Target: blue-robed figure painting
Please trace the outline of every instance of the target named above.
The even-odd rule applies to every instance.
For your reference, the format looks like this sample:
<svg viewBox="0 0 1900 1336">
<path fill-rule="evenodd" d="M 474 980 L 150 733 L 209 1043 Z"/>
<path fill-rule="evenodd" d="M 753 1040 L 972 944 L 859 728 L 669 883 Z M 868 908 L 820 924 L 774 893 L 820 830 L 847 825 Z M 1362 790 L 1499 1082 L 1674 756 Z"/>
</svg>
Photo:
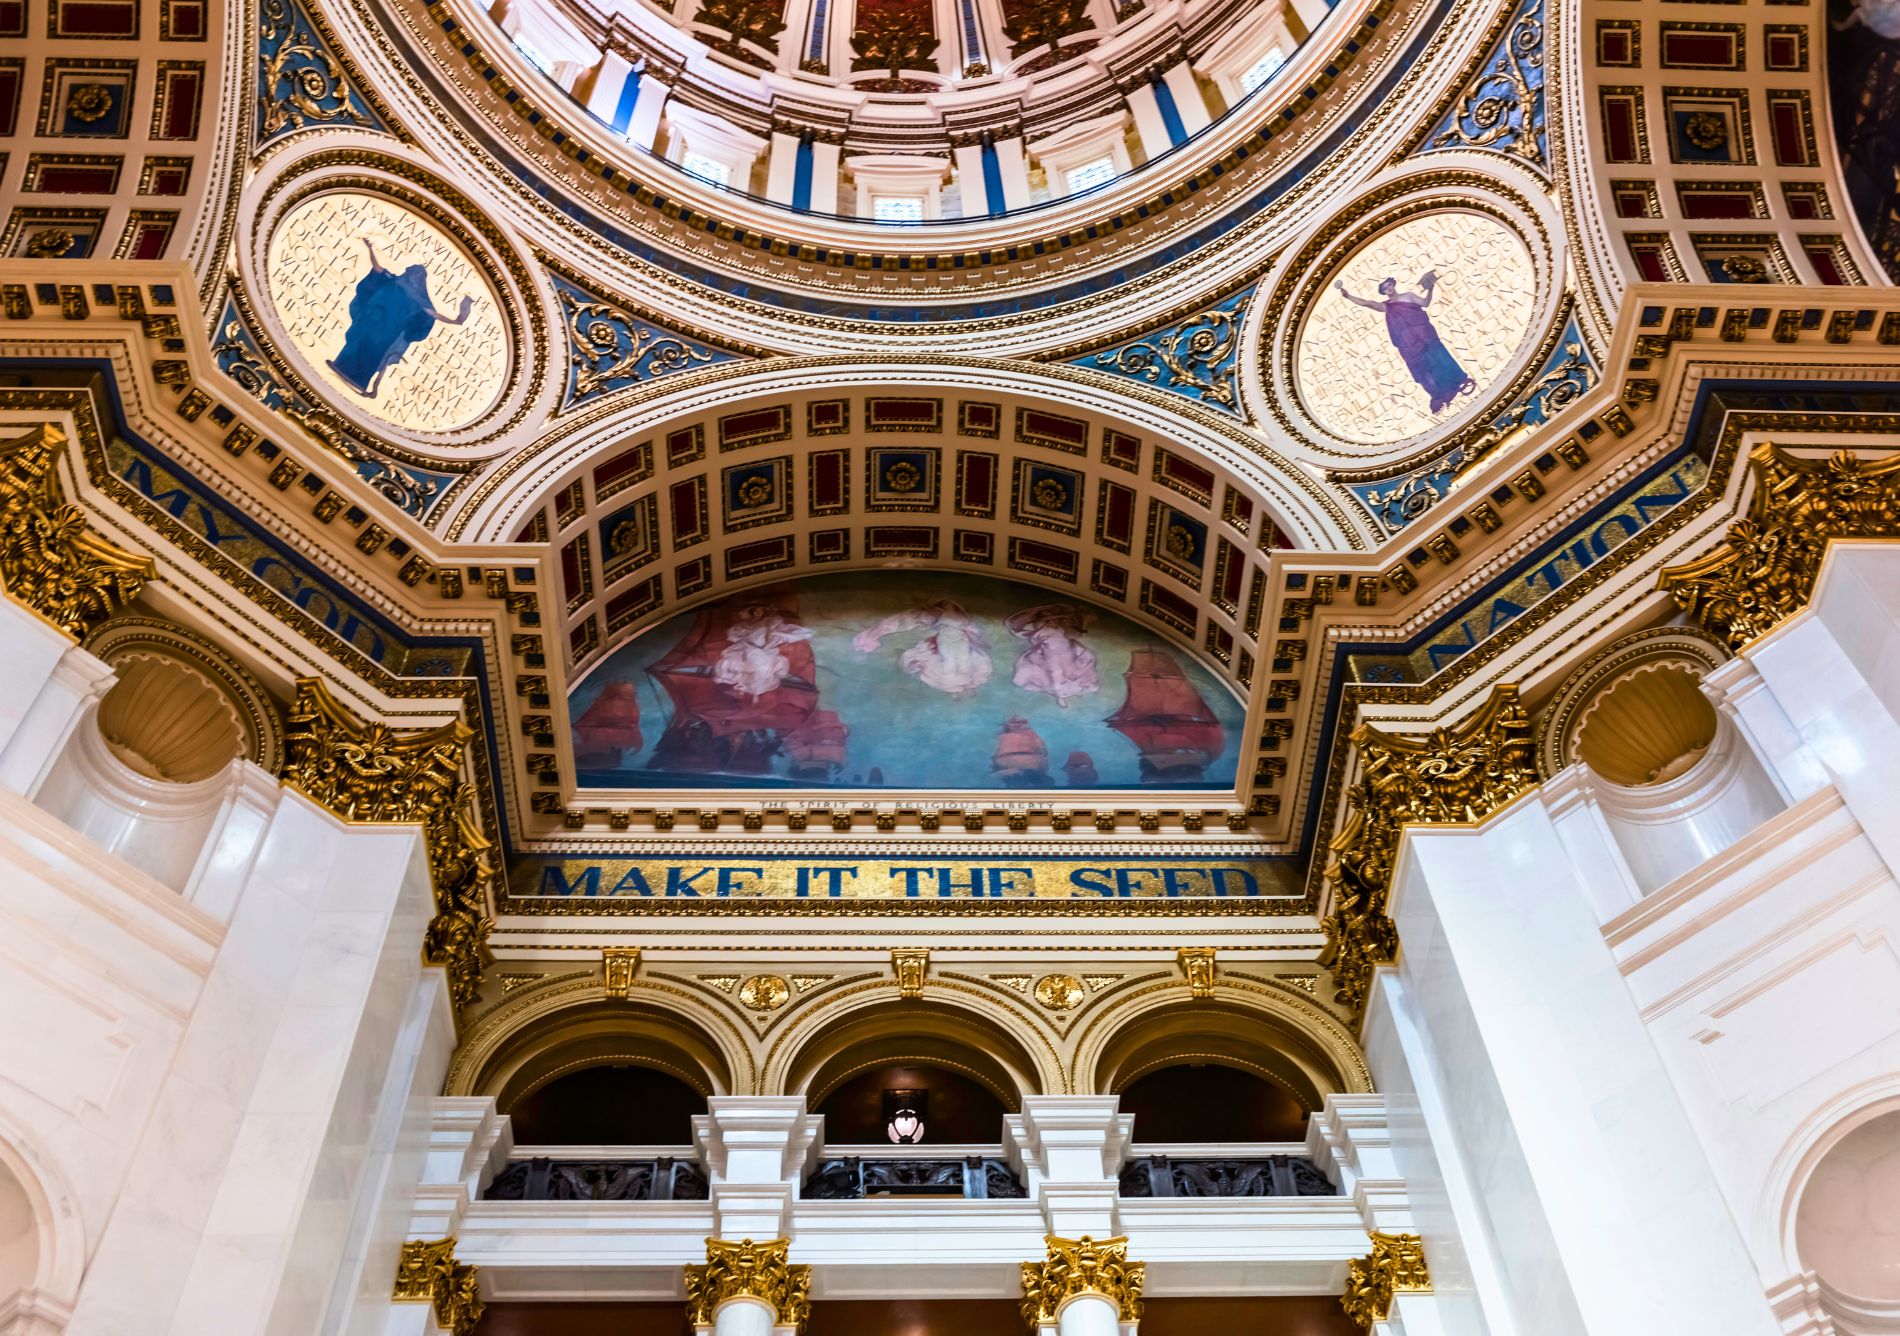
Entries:
<svg viewBox="0 0 1900 1336">
<path fill-rule="evenodd" d="M 1417 281 L 1423 295 L 1399 291 L 1395 278 L 1387 277 L 1377 286 L 1383 301 L 1360 298 L 1352 294 L 1341 280 L 1334 285 L 1349 302 L 1384 314 L 1389 337 L 1416 382 L 1428 394 L 1431 413 L 1440 413 L 1458 397 L 1475 389 L 1475 383 L 1447 349 L 1426 310 L 1434 297 L 1437 275 L 1429 270 Z"/>
<path fill-rule="evenodd" d="M 427 268 L 418 262 L 397 273 L 382 265 L 370 240 L 364 240 L 372 268 L 358 283 L 349 307 L 350 321 L 340 353 L 328 362 L 329 368 L 365 398 L 375 398 L 384 373 L 404 357 L 412 346 L 427 338 L 438 322 L 459 326 L 468 319 L 473 303 L 471 296 L 462 297 L 457 315 L 451 317 L 435 309 L 427 292 Z"/>
</svg>

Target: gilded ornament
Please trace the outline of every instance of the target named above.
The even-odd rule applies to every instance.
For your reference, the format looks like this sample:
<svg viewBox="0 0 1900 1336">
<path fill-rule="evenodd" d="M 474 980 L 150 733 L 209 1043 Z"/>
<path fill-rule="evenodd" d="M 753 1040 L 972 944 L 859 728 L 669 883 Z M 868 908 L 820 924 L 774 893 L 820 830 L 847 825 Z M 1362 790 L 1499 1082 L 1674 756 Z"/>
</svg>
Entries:
<svg viewBox="0 0 1900 1336">
<path fill-rule="evenodd" d="M 1738 283 L 1766 283 L 1770 280 L 1768 266 L 1759 257 L 1743 254 L 1736 254 L 1721 258 L 1719 266 L 1730 281 Z"/>
<path fill-rule="evenodd" d="M 1213 997 L 1216 977 L 1216 948 L 1210 947 L 1181 948 L 1177 953 L 1177 958 L 1193 997 L 1205 999 Z"/>
<path fill-rule="evenodd" d="M 144 583 L 155 576 L 153 560 L 118 547 L 90 531 L 81 509 L 64 501 L 54 466 L 67 439 L 62 428 L 48 422 L 0 445 L 0 582 L 6 592 L 78 641 L 117 609 L 137 597 Z"/>
<path fill-rule="evenodd" d="M 1415 1234 L 1391 1234 L 1371 1230 L 1372 1252 L 1349 1263 L 1347 1282 L 1341 1303 L 1349 1319 L 1369 1333 L 1374 1324 L 1390 1317 L 1394 1294 L 1409 1292 L 1429 1293 L 1432 1288 L 1420 1237 Z"/>
<path fill-rule="evenodd" d="M 782 16 L 782 0 L 703 0 L 693 20 L 697 24 L 713 27 L 729 34 L 734 43 L 742 39 L 776 53 L 778 35 L 786 26 Z"/>
<path fill-rule="evenodd" d="M 1164 534 L 1163 544 L 1168 555 L 1179 561 L 1188 562 L 1193 560 L 1196 545 L 1194 536 L 1184 525 L 1169 525 Z"/>
<path fill-rule="evenodd" d="M 746 978 L 739 988 L 738 995 L 740 1002 L 750 1010 L 761 1012 L 774 1011 L 786 1004 L 790 996 L 790 986 L 784 978 L 774 975 L 759 975 Z"/>
<path fill-rule="evenodd" d="M 630 996 L 632 981 L 640 960 L 640 949 L 636 947 L 606 947 L 602 953 L 602 974 L 604 989 L 609 998 L 624 1000 Z"/>
<path fill-rule="evenodd" d="M 1041 1005 L 1055 1011 L 1064 1012 L 1072 1010 L 1084 1000 L 1085 991 L 1081 982 L 1073 976 L 1066 974 L 1050 974 L 1037 980 L 1034 987 L 1034 996 Z"/>
<path fill-rule="evenodd" d="M 1093 26 L 1088 17 L 1086 0 L 1018 0 L 1005 8 L 1005 32 L 1011 42 L 1011 56 L 1019 56 L 1036 47 L 1053 44 L 1061 39 L 1089 29 Z"/>
<path fill-rule="evenodd" d="M 892 962 L 901 998 L 910 999 L 922 998 L 930 951 L 917 948 L 901 948 L 892 950 Z"/>
<path fill-rule="evenodd" d="M 906 9 L 875 10 L 861 16 L 861 25 L 849 35 L 853 53 L 852 71 L 885 70 L 894 79 L 902 69 L 925 70 L 934 67 L 934 53 L 941 41 L 919 25 L 913 12 Z"/>
<path fill-rule="evenodd" d="M 1728 143 L 1729 131 L 1727 120 L 1721 114 L 1710 111 L 1696 111 L 1685 117 L 1683 123 L 1683 134 L 1691 145 L 1706 152 L 1711 152 L 1721 149 Z"/>
<path fill-rule="evenodd" d="M 1540 133 L 1544 34 L 1539 9 L 1533 4 L 1513 24 L 1500 50 L 1466 89 L 1446 128 L 1430 142 L 1433 149 L 1487 148 L 1507 154 L 1535 167 L 1545 165 Z"/>
<path fill-rule="evenodd" d="M 743 507 L 754 508 L 768 504 L 772 501 L 774 489 L 772 484 L 768 479 L 761 477 L 754 477 L 741 484 L 738 491 L 738 499 Z"/>
<path fill-rule="evenodd" d="M 446 969 L 451 999 L 458 1009 L 474 1002 L 485 962 L 486 941 L 493 924 L 486 907 L 495 872 L 491 842 L 484 834 L 459 773 L 472 731 L 459 720 L 432 729 L 397 732 L 380 723 L 363 724 L 346 712 L 317 678 L 300 678 L 288 719 L 284 782 L 347 821 L 421 824 L 432 877 L 436 913 L 425 932 L 424 958 Z"/>
<path fill-rule="evenodd" d="M 1239 333 L 1233 311 L 1215 309 L 1200 314 L 1175 330 L 1095 355 L 1093 364 L 1161 387 L 1182 392 L 1228 410 L 1237 410 L 1239 401 L 1236 379 L 1236 361 Z"/>
<path fill-rule="evenodd" d="M 910 493 L 918 490 L 922 482 L 922 472 L 914 465 L 906 461 L 900 460 L 893 463 L 884 471 L 884 484 L 889 491 L 900 493 Z"/>
<path fill-rule="evenodd" d="M 717 1309 L 729 1300 L 740 1297 L 760 1298 L 774 1310 L 776 1326 L 802 1330 L 810 1315 L 810 1266 L 788 1264 L 789 1238 L 757 1244 L 748 1238 L 737 1243 L 707 1238 L 707 1263 L 684 1268 L 688 1321 L 695 1326 L 712 1326 Z"/>
<path fill-rule="evenodd" d="M 63 228 L 49 227 L 35 232 L 29 237 L 25 249 L 26 258 L 44 259 L 65 257 L 78 240 L 75 234 Z"/>
<path fill-rule="evenodd" d="M 1477 822 L 1538 783 L 1531 723 L 1520 704 L 1515 684 L 1500 684 L 1475 716 L 1455 729 L 1438 728 L 1423 737 L 1395 736 L 1361 723 L 1350 736 L 1360 758 L 1361 778 L 1346 791 L 1349 815 L 1332 844 L 1325 876 L 1332 889 L 1332 906 L 1323 923 L 1328 940 L 1319 961 L 1333 972 L 1337 1001 L 1356 1015 L 1363 1011 L 1375 965 L 1395 958 L 1398 935 L 1387 911 L 1393 865 L 1405 825 Z"/>
<path fill-rule="evenodd" d="M 260 60 L 258 133 L 260 141 L 311 126 L 356 126 L 381 130 L 337 60 L 293 0 L 261 0 L 259 15 Z"/>
<path fill-rule="evenodd" d="M 1830 540 L 1900 537 L 1900 454 L 1869 463 L 1849 451 L 1836 452 L 1824 459 L 1793 456 L 1766 442 L 1752 453 L 1753 492 L 1746 515 L 1732 524 L 1721 546 L 1702 558 L 1663 570 L 1658 582 L 1700 626 L 1732 650 L 1739 650 L 1807 606 Z"/>
<path fill-rule="evenodd" d="M 1047 510 L 1060 510 L 1068 505 L 1068 491 L 1061 484 L 1053 479 L 1045 478 L 1036 483 L 1032 489 L 1032 496 L 1036 505 Z"/>
<path fill-rule="evenodd" d="M 1128 1238 L 1117 1237 L 1097 1242 L 1088 1236 L 1073 1240 L 1051 1235 L 1045 1238 L 1048 1254 L 1046 1261 L 1022 1263 L 1022 1316 L 1032 1330 L 1055 1325 L 1059 1311 L 1066 1301 L 1080 1294 L 1098 1294 L 1115 1303 L 1121 1322 L 1139 1322 L 1144 1307 L 1141 1296 L 1145 1281 L 1145 1264 L 1127 1260 Z"/>
<path fill-rule="evenodd" d="M 566 402 L 570 404 L 641 380 L 687 370 L 719 360 L 712 351 L 655 328 L 630 311 L 557 284 L 570 338 L 569 383 Z"/>
<path fill-rule="evenodd" d="M 93 83 L 82 83 L 72 87 L 66 105 L 67 114 L 80 121 L 90 124 L 99 122 L 109 114 L 113 105 L 112 89 L 105 85 Z"/>
<path fill-rule="evenodd" d="M 484 1304 L 480 1296 L 477 1268 L 454 1261 L 455 1237 L 433 1241 L 413 1240 L 403 1243 L 392 1297 L 399 1302 L 429 1302 L 433 1306 L 437 1327 L 459 1336 L 469 1336 L 484 1313 Z"/>
</svg>

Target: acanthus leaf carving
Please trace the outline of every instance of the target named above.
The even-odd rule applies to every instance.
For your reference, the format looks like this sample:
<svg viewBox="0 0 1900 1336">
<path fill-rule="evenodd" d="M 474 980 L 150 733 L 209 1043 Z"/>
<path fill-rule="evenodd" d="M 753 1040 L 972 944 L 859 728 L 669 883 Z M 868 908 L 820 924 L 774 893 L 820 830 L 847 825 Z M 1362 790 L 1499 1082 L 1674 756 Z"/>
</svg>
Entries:
<svg viewBox="0 0 1900 1336">
<path fill-rule="evenodd" d="M 1360 756 L 1361 776 L 1346 792 L 1349 816 L 1330 846 L 1331 858 L 1325 874 L 1332 891 L 1331 908 L 1323 922 L 1328 941 L 1319 961 L 1333 972 L 1337 1001 L 1357 1015 L 1363 1011 L 1374 966 L 1396 957 L 1397 932 L 1387 912 L 1393 868 L 1403 828 L 1408 825 L 1478 822 L 1539 782 L 1532 729 L 1514 684 L 1500 684 L 1474 717 L 1453 729 L 1441 727 L 1421 737 L 1395 736 L 1362 722 L 1350 737 Z"/>
<path fill-rule="evenodd" d="M 1702 558 L 1663 570 L 1658 583 L 1703 628 L 1736 652 L 1807 606 L 1830 540 L 1900 537 L 1900 454 L 1871 463 L 1850 452 L 1838 451 L 1823 459 L 1790 455 L 1770 442 L 1755 449 L 1750 460 L 1754 489 L 1746 514 L 1732 525 L 1721 545 Z"/>
</svg>

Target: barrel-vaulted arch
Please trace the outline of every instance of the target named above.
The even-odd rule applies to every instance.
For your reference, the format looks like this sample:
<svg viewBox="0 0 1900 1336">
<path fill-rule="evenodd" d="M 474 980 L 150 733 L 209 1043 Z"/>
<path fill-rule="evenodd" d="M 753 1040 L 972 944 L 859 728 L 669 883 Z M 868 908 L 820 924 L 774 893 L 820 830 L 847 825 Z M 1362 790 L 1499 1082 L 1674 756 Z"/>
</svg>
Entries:
<svg viewBox="0 0 1900 1336">
<path fill-rule="evenodd" d="M 1560 114 L 1568 142 L 1564 187 L 1587 288 L 1600 295 L 1600 307 L 1614 308 L 1630 283 L 1858 284 L 1883 282 L 1883 269 L 1867 243 L 1844 185 L 1830 118 L 1830 97 L 1858 97 L 1860 88 L 1828 89 L 1829 44 L 1866 40 L 1858 27 L 1832 31 L 1828 5 L 1749 7 L 1692 15 L 1633 10 L 1612 0 L 1566 0 L 1553 14 L 1577 39 L 1564 47 L 1566 67 L 1575 60 L 1575 82 L 1564 91 Z"/>
<path fill-rule="evenodd" d="M 449 527 L 462 540 L 547 542 L 557 549 L 567 658 L 578 675 L 667 614 L 740 588 L 812 572 L 897 566 L 957 570 L 1052 587 L 1120 611 L 1198 654 L 1247 693 L 1259 661 L 1269 554 L 1277 548 L 1362 548 L 1364 522 L 1242 424 L 1168 395 L 1107 386 L 1105 378 L 1067 368 L 998 361 L 870 360 L 800 359 L 715 369 L 577 414 L 486 473 Z"/>
</svg>

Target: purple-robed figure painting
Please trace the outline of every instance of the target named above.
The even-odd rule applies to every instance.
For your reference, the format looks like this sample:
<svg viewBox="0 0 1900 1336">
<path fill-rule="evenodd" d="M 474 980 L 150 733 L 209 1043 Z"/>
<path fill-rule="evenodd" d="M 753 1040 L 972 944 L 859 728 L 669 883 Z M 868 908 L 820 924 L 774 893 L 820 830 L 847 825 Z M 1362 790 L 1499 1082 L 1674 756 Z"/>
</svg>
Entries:
<svg viewBox="0 0 1900 1336">
<path fill-rule="evenodd" d="M 1342 296 L 1356 305 L 1384 313 L 1390 341 L 1403 358 L 1412 377 L 1429 396 L 1431 413 L 1441 412 L 1459 396 L 1475 389 L 1475 383 L 1448 351 L 1426 311 L 1433 297 L 1438 276 L 1429 270 L 1417 281 L 1423 295 L 1400 292 L 1394 278 L 1386 277 L 1377 287 L 1384 301 L 1355 297 L 1340 280 L 1335 285 Z"/>
</svg>

